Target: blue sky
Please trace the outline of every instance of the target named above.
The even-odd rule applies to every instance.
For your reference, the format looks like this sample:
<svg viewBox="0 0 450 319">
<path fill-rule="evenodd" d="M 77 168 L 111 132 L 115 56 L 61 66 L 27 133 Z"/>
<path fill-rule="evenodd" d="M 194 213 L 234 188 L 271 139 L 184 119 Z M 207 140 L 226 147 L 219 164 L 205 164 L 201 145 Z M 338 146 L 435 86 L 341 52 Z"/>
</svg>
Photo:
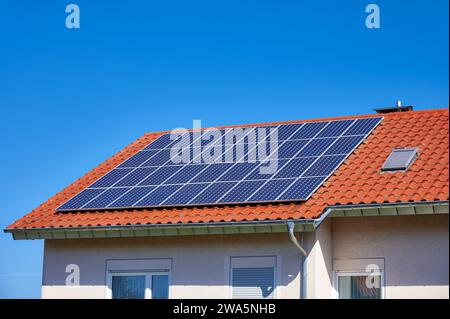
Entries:
<svg viewBox="0 0 450 319">
<path fill-rule="evenodd" d="M 193 119 L 199 119 L 207 126 L 372 113 L 372 108 L 392 105 L 399 99 L 420 109 L 448 107 L 448 0 L 418 1 L 405 0 L 385 1 L 267 1 L 82 1 L 34 1 L 2 0 L 0 15 L 0 138 L 2 153 L 0 160 L 0 227 L 4 228 L 144 133 L 181 127 L 191 127 Z M 13 241 L 8 234 L 0 234 L 0 298 L 38 298 L 40 293 L 43 241 Z M 78 3 L 81 13 L 81 29 L 70 30 L 65 27 L 65 6 L 70 3 Z M 365 28 L 365 5 L 377 3 L 381 10 L 381 29 Z"/>
</svg>

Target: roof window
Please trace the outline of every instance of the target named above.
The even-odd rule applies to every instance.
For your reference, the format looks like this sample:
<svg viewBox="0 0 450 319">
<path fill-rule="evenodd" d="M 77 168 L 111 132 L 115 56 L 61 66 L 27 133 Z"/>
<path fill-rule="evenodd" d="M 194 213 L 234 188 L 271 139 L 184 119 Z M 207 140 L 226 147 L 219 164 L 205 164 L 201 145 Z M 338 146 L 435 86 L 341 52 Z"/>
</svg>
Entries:
<svg viewBox="0 0 450 319">
<path fill-rule="evenodd" d="M 407 170 L 414 161 L 418 155 L 417 148 L 394 148 L 389 156 L 383 165 L 382 171 L 402 171 Z"/>
</svg>

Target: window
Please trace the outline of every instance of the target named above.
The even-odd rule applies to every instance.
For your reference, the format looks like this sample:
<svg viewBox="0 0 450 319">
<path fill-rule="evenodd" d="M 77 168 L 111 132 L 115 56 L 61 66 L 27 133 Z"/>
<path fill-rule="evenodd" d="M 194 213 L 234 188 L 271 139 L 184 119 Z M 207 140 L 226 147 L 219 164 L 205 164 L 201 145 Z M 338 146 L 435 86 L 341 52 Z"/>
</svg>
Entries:
<svg viewBox="0 0 450 319">
<path fill-rule="evenodd" d="M 231 257 L 230 279 L 231 297 L 234 299 L 274 299 L 276 290 L 276 257 L 272 256 L 264 257 Z"/>
<path fill-rule="evenodd" d="M 417 156 L 417 148 L 394 148 L 391 153 L 383 165 L 382 171 L 399 171 L 406 170 L 410 166 Z"/>
<path fill-rule="evenodd" d="M 152 299 L 168 299 L 169 287 L 169 276 L 165 274 L 160 274 L 158 275 L 152 275 L 152 285 L 151 283 L 152 288 L 151 290 L 152 294 L 151 295 Z"/>
<path fill-rule="evenodd" d="M 232 271 L 232 299 L 273 299 L 275 286 L 274 283 L 274 268 L 234 268 Z"/>
<path fill-rule="evenodd" d="M 337 293 L 339 299 L 382 299 L 382 277 L 381 273 L 372 274 L 368 275 L 367 273 L 337 273 Z"/>
<path fill-rule="evenodd" d="M 172 258 L 147 258 L 145 259 L 108 259 L 106 262 L 106 280 L 105 297 L 108 299 L 168 299 L 170 296 L 170 275 L 172 267 Z"/>
<path fill-rule="evenodd" d="M 114 273 L 114 272 L 110 274 L 110 298 L 115 299 L 169 299 L 169 273 Z"/>
<path fill-rule="evenodd" d="M 145 299 L 145 275 L 112 275 L 112 299 Z"/>
</svg>

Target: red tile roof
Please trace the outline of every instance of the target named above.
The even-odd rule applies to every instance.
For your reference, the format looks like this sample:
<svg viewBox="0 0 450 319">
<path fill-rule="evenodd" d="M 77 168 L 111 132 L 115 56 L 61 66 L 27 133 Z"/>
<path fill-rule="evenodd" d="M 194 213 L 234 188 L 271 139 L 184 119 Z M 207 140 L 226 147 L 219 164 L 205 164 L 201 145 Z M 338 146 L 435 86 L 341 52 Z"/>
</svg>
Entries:
<svg viewBox="0 0 450 319">
<path fill-rule="evenodd" d="M 307 219 L 318 218 L 328 205 L 411 202 L 424 201 L 449 200 L 449 109 L 433 110 L 383 114 L 384 119 L 374 131 L 318 190 L 310 199 L 302 203 L 267 204 L 163 209 L 140 209 L 109 211 L 97 211 L 66 213 L 56 212 L 56 208 L 165 132 L 146 134 L 23 217 L 8 227 L 8 229 L 76 227 L 184 223 L 249 221 L 254 220 Z M 419 157 L 406 172 L 381 172 L 382 165 L 394 147 L 419 147 Z M 364 115 L 360 116 L 339 118 L 352 118 L 373 117 L 379 115 Z M 307 121 L 294 121 L 297 123 L 324 120 L 319 119 Z"/>
</svg>

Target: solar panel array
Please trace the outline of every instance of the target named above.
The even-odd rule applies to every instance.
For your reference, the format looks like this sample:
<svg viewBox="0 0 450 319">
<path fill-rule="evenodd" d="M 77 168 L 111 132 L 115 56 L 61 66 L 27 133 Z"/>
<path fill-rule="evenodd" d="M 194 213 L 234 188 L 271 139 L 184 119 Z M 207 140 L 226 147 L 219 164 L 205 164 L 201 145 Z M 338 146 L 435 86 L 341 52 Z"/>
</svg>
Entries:
<svg viewBox="0 0 450 319">
<path fill-rule="evenodd" d="M 58 208 L 61 211 L 180 206 L 290 201 L 300 201 L 308 199 L 321 184 L 329 177 L 380 122 L 382 117 L 373 118 L 353 119 L 258 127 L 252 130 L 246 129 L 244 134 L 239 137 L 233 129 L 220 129 L 220 136 L 226 137 L 217 140 L 211 139 L 211 134 L 204 133 L 186 132 L 173 141 L 170 134 L 162 135 L 143 149 L 119 165 Z M 178 151 L 183 151 L 185 161 L 181 164 L 174 161 L 173 152 L 174 146 L 180 144 L 182 139 L 191 141 Z M 252 160 L 260 147 L 273 153 L 264 161 Z M 207 163 L 203 162 L 206 147 L 209 155 Z M 278 168 L 274 171 L 264 172 L 271 165 Z M 270 142 L 275 148 L 269 150 Z"/>
</svg>

